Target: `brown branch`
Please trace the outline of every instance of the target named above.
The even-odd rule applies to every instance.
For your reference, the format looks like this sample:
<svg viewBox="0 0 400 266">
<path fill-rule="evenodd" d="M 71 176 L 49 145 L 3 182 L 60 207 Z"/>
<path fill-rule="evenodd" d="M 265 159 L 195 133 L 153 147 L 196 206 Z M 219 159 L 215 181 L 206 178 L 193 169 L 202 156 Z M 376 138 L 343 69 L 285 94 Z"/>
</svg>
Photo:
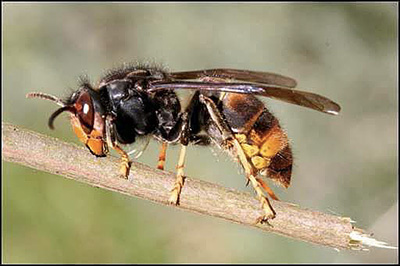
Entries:
<svg viewBox="0 0 400 266">
<path fill-rule="evenodd" d="M 17 163 L 99 187 L 125 194 L 151 200 L 166 205 L 175 179 L 174 173 L 158 170 L 136 162 L 132 164 L 131 172 L 128 181 L 119 177 L 119 159 L 110 156 L 106 158 L 97 158 L 92 155 L 84 148 L 27 130 L 18 127 L 7 123 L 2 123 L 3 144 L 2 153 L 3 160 Z M 371 245 L 372 238 L 352 226 L 350 218 L 341 217 L 301 208 L 292 204 L 278 201 L 271 201 L 277 213 L 276 218 L 270 221 L 270 225 L 254 223 L 262 213 L 259 201 L 250 194 L 226 188 L 215 184 L 191 178 L 186 178 L 180 199 L 180 208 L 199 213 L 222 218 L 233 222 L 246 225 L 301 240 L 340 249 L 362 249 L 364 244 Z M 384 247 L 384 243 L 376 241 L 372 245 Z"/>
</svg>

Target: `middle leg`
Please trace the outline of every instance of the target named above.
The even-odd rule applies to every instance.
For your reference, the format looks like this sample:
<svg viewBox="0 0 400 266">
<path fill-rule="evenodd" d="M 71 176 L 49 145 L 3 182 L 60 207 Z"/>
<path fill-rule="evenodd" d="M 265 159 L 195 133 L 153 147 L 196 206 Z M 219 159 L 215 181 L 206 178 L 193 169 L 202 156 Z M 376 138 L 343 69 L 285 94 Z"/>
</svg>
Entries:
<svg viewBox="0 0 400 266">
<path fill-rule="evenodd" d="M 168 143 L 166 142 L 162 142 L 161 148 L 160 150 L 159 157 L 158 161 L 157 168 L 161 170 L 164 170 L 164 166 L 166 159 L 166 152 L 168 145 Z"/>
<path fill-rule="evenodd" d="M 186 145 L 182 145 L 181 147 L 180 154 L 177 167 L 177 172 L 174 187 L 171 191 L 171 194 L 169 199 L 169 203 L 171 204 L 178 205 L 180 196 L 181 190 L 184 184 L 184 170 L 183 172 L 185 159 L 186 151 Z"/>
<path fill-rule="evenodd" d="M 171 190 L 171 194 L 169 200 L 169 204 L 179 205 L 180 195 L 181 191 L 184 184 L 184 166 L 187 146 L 192 139 L 193 141 L 193 136 L 190 128 L 189 127 L 190 119 L 192 119 L 193 114 L 197 114 L 198 110 L 197 111 L 198 106 L 199 92 L 197 91 L 193 96 L 185 110 L 182 114 L 180 118 L 182 122 L 180 125 L 180 132 L 181 132 L 179 140 L 181 144 L 181 148 L 178 163 L 176 168 L 177 170 L 176 178 L 173 189 Z"/>
</svg>

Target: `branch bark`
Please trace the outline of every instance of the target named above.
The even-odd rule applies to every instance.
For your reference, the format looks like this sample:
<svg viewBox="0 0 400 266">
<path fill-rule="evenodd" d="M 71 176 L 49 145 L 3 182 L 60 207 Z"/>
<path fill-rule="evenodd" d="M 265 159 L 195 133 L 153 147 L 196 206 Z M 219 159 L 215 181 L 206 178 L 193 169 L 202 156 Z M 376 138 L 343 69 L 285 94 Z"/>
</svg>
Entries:
<svg viewBox="0 0 400 266">
<path fill-rule="evenodd" d="M 3 147 L 2 152 L 3 160 L 20 164 L 51 173 L 59 175 L 95 186 L 132 196 L 150 200 L 161 204 L 168 205 L 168 199 L 175 180 L 175 173 L 168 172 L 156 169 L 133 161 L 128 181 L 119 177 L 119 159 L 110 156 L 106 158 L 97 158 L 92 155 L 83 147 L 78 146 L 6 123 L 2 122 Z M 207 182 L 191 178 L 186 178 L 178 207 L 190 211 L 221 218 L 237 223 L 255 227 L 265 231 L 276 233 L 292 238 L 339 249 L 363 249 L 365 245 L 387 247 L 384 242 L 375 241 L 361 230 L 352 226 L 350 218 L 336 216 L 302 208 L 292 204 L 279 201 L 271 201 L 277 213 L 276 218 L 270 221 L 270 225 L 255 223 L 256 219 L 263 214 L 258 200 L 248 193 L 240 192 Z"/>
</svg>

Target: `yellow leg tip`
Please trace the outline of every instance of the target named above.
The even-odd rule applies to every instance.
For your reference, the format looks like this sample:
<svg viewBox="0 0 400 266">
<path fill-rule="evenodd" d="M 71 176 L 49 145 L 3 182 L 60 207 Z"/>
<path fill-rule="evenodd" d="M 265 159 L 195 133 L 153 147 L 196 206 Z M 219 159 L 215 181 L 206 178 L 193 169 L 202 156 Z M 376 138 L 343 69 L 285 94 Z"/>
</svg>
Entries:
<svg viewBox="0 0 400 266">
<path fill-rule="evenodd" d="M 270 215 L 264 214 L 266 215 L 263 215 L 256 219 L 256 224 L 262 224 L 266 223 L 268 225 L 272 227 L 272 225 L 268 222 L 271 220 L 275 218 L 275 214 Z"/>
<path fill-rule="evenodd" d="M 130 162 L 124 162 L 121 166 L 120 170 L 120 174 L 121 178 L 128 179 L 129 174 L 130 170 Z"/>
<path fill-rule="evenodd" d="M 168 201 L 171 205 L 179 205 L 178 199 L 179 201 L 179 196 L 177 190 L 174 188 L 171 192 L 171 194 Z"/>
<path fill-rule="evenodd" d="M 276 216 L 276 214 L 272 207 L 270 205 L 267 199 L 265 198 L 263 198 L 262 202 L 262 206 L 264 213 L 265 214 L 258 218 L 257 217 L 256 223 L 266 223 L 271 226 L 273 225 L 269 224 L 269 220 L 271 220 L 275 218 Z"/>
</svg>

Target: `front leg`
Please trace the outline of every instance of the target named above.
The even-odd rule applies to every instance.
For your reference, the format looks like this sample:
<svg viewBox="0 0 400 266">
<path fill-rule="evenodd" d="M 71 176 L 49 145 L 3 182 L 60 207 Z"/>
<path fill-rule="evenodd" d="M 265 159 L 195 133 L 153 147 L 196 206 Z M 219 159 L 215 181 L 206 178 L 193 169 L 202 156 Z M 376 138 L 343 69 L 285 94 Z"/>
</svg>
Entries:
<svg viewBox="0 0 400 266">
<path fill-rule="evenodd" d="M 131 165 L 131 160 L 130 162 L 129 156 L 116 142 L 115 138 L 115 134 L 113 124 L 112 125 L 113 117 L 109 115 L 106 118 L 106 139 L 107 145 L 111 147 L 119 153 L 121 157 L 120 174 L 121 178 L 128 179 L 130 169 Z"/>
</svg>

